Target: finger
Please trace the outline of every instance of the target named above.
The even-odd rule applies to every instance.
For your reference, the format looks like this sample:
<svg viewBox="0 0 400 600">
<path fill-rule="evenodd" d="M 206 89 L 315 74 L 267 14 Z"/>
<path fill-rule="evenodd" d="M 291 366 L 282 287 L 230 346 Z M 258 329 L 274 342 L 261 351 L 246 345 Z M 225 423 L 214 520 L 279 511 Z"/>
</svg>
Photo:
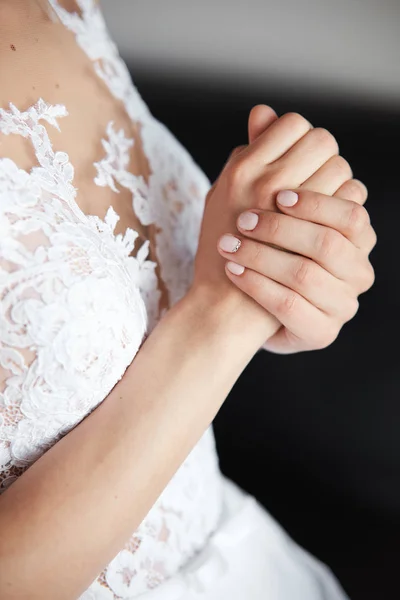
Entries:
<svg viewBox="0 0 400 600">
<path fill-rule="evenodd" d="M 236 147 L 231 151 L 231 152 L 223 168 L 224 168 L 236 157 L 242 153 L 247 147 L 247 145 L 241 145 Z"/>
<path fill-rule="evenodd" d="M 355 202 L 310 191 L 301 189 L 295 190 L 285 190 L 278 193 L 277 198 L 277 204 L 281 211 L 302 220 L 308 221 L 334 229 L 343 235 L 357 247 L 363 250 L 370 251 L 374 245 L 375 235 L 371 226 L 368 212 L 361 206 Z"/>
<path fill-rule="evenodd" d="M 315 260 L 319 264 L 334 276 L 345 281 L 356 281 L 360 275 L 361 252 L 345 237 L 334 229 L 286 215 L 271 211 L 252 210 L 240 215 L 237 221 L 237 228 L 245 236 L 264 243 L 270 244 Z M 245 216 L 249 213 L 258 217 L 257 223 L 252 230 L 246 229 Z"/>
<path fill-rule="evenodd" d="M 250 269 L 246 269 L 240 274 L 231 273 L 232 264 L 237 266 L 236 263 L 227 262 L 225 270 L 228 277 L 236 286 L 253 299 L 268 312 L 277 318 L 279 322 L 301 340 L 306 340 L 313 348 L 320 348 L 324 347 L 333 341 L 337 335 L 332 319 L 295 292 L 280 284 Z"/>
<path fill-rule="evenodd" d="M 349 287 L 342 281 L 337 279 L 320 266 L 311 260 L 302 256 L 289 253 L 252 240 L 226 234 L 219 239 L 218 251 L 224 258 L 241 266 L 252 270 L 266 277 L 275 281 L 296 292 L 319 309 L 329 315 L 334 315 L 350 321 L 359 307 L 357 301 L 349 296 Z M 237 239 L 240 243 L 239 248 L 237 242 Z M 232 247 L 235 251 L 231 251 Z"/>
<path fill-rule="evenodd" d="M 331 196 L 347 181 L 352 178 L 352 170 L 348 162 L 341 155 L 333 155 L 328 161 L 300 186 L 301 188 L 310 190 Z"/>
<path fill-rule="evenodd" d="M 254 142 L 272 123 L 278 119 L 276 112 L 270 107 L 266 105 L 261 104 L 253 107 L 250 112 L 249 116 L 248 125 L 248 130 L 249 142 L 250 144 Z"/>
<path fill-rule="evenodd" d="M 245 151 L 244 156 L 249 158 L 249 169 L 252 170 L 252 175 L 256 175 L 268 164 L 276 160 L 286 153 L 290 148 L 310 130 L 312 126 L 307 120 L 297 113 L 287 113 L 274 121 L 253 143 L 249 145 Z"/>
<path fill-rule="evenodd" d="M 299 187 L 326 163 L 330 159 L 339 153 L 338 145 L 334 137 L 327 130 L 320 128 L 312 129 L 296 143 L 291 147 L 285 155 L 278 159 L 275 164 L 279 175 L 275 178 L 279 181 L 279 176 L 282 180 L 282 184 L 286 187 Z M 289 186 L 288 181 L 294 182 Z"/>
<path fill-rule="evenodd" d="M 341 198 L 355 202 L 361 205 L 365 204 L 368 196 L 368 190 L 366 186 L 360 181 L 356 179 L 351 179 L 347 181 L 340 186 L 333 195 Z"/>
</svg>

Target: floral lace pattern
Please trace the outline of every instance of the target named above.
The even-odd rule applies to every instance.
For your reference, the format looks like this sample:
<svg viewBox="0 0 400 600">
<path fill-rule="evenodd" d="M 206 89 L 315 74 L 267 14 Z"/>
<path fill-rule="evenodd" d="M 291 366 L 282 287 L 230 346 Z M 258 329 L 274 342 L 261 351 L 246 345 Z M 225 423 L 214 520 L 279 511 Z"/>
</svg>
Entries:
<svg viewBox="0 0 400 600">
<path fill-rule="evenodd" d="M 77 204 L 77 191 L 74 186 L 74 169 L 67 153 L 53 151 L 50 129 L 61 129 L 68 121 L 67 106 L 47 104 L 42 98 L 25 112 L 12 105 L 0 111 L 0 135 L 23 136 L 32 146 L 37 162 L 29 171 L 19 168 L 11 158 L 0 158 L 0 492 L 4 490 L 36 460 L 104 400 L 134 358 L 144 338 L 158 321 L 160 293 L 155 261 L 149 260 L 149 242 L 145 242 L 133 257 L 138 234 L 131 229 L 117 236 L 115 229 L 119 217 L 110 205 L 105 219 L 84 214 Z M 151 170 L 148 180 L 129 172 L 129 151 L 134 143 L 110 121 L 102 141 L 104 156 L 94 164 L 94 184 L 118 192 L 118 185 L 131 193 L 133 209 L 142 225 L 155 224 L 156 253 L 162 279 L 168 291 L 170 306 L 184 295 L 190 283 L 204 200 L 210 183 L 175 137 L 151 115 L 130 79 L 129 74 L 108 34 L 100 11 L 93 0 L 79 0 L 81 15 L 68 13 L 54 0 L 50 0 L 52 8 L 93 62 L 95 70 L 132 119 L 141 123 L 142 146 Z M 221 482 L 211 429 L 208 431 L 181 467 L 131 539 L 82 596 L 83 600 L 109 600 L 133 598 L 152 588 L 177 571 L 203 545 L 218 523 L 221 504 Z"/>
</svg>

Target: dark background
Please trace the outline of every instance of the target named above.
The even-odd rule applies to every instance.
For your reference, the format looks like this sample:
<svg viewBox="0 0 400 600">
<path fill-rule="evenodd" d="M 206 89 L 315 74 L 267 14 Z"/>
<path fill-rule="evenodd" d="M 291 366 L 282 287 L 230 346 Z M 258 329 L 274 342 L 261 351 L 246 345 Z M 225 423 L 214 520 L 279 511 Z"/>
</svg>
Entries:
<svg viewBox="0 0 400 600">
<path fill-rule="evenodd" d="M 175 81 L 169 77 L 151 77 L 134 69 L 134 82 L 153 114 L 169 128 L 190 152 L 212 181 L 216 178 L 233 147 L 247 142 L 247 119 L 251 107 L 259 103 L 271 104 L 279 114 L 289 111 L 299 111 L 316 126 L 326 127 L 338 138 L 342 155 L 352 164 L 355 177 L 364 181 L 369 189 L 368 209 L 378 236 L 378 244 L 371 256 L 376 272 L 376 286 L 362 297 L 359 313 L 343 330 L 337 341 L 326 350 L 289 356 L 279 356 L 264 352 L 258 353 L 241 377 L 215 421 L 215 430 L 223 472 L 257 497 L 299 543 L 330 565 L 353 600 L 382 600 L 400 598 L 400 586 L 397 575 L 400 567 L 400 420 L 398 352 L 400 337 L 399 296 L 400 188 L 400 111 L 323 99 L 314 100 L 275 89 L 242 91 L 236 86 Z"/>
</svg>

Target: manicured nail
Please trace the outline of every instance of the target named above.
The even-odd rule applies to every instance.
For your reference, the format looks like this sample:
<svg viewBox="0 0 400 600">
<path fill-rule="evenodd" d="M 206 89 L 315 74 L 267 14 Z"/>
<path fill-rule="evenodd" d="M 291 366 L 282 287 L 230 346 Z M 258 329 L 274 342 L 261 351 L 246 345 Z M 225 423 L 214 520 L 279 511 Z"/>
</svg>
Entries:
<svg viewBox="0 0 400 600">
<path fill-rule="evenodd" d="M 283 206 L 287 207 L 291 207 L 295 205 L 297 203 L 298 199 L 298 194 L 292 191 L 288 190 L 283 190 L 278 193 L 277 198 L 277 202 Z"/>
<path fill-rule="evenodd" d="M 233 274 L 236 275 L 242 275 L 245 269 L 242 265 L 229 261 L 226 265 L 227 269 Z"/>
<path fill-rule="evenodd" d="M 259 215 L 253 212 L 248 211 L 243 213 L 238 217 L 238 227 L 244 230 L 250 231 L 255 229 L 256 226 L 259 220 Z"/>
<path fill-rule="evenodd" d="M 220 249 L 224 251 L 225 252 L 234 253 L 240 248 L 241 244 L 241 240 L 240 240 L 232 235 L 225 235 L 220 239 L 219 244 Z"/>
</svg>

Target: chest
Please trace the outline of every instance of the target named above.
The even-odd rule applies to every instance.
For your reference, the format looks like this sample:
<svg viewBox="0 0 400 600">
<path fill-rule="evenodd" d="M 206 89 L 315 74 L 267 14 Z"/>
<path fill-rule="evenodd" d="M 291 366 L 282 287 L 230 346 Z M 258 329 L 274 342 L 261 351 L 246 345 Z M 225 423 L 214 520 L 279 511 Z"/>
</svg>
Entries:
<svg viewBox="0 0 400 600">
<path fill-rule="evenodd" d="M 128 114 L 126 104 L 129 82 L 124 67 L 106 33 L 96 20 L 97 12 L 85 15 L 85 21 L 77 4 L 71 0 L 63 0 L 55 4 L 61 12 L 57 14 L 47 1 L 40 0 L 9 11 L 6 21 L 10 26 L 1 31 L 4 45 L 16 49 L 9 52 L 0 69 L 0 106 L 7 107 L 10 101 L 23 110 L 34 105 L 40 96 L 48 105 L 64 105 L 69 115 L 59 121 L 59 130 L 47 126 L 54 152 L 67 153 L 74 170 L 74 185 L 77 190 L 76 201 L 83 213 L 103 218 L 111 205 L 119 216 L 116 233 L 122 233 L 131 228 L 138 232 L 142 240 L 149 238 L 149 232 L 132 209 L 132 192 L 120 183 L 125 173 L 141 176 L 148 183 L 150 167 L 142 146 L 140 121 Z M 12 158 L 19 167 L 28 170 L 37 164 L 37 158 L 32 152 L 30 141 L 19 136 L 10 136 L 7 140 L 0 139 L 0 154 Z M 110 176 L 100 185 L 96 184 L 98 165 Z M 107 77 L 98 76 L 99 69 L 107 73 Z M 115 94 L 116 89 L 122 89 L 123 93 Z M 112 134 L 110 139 L 110 123 L 112 123 Z M 118 171 L 121 178 L 114 177 Z"/>
</svg>

